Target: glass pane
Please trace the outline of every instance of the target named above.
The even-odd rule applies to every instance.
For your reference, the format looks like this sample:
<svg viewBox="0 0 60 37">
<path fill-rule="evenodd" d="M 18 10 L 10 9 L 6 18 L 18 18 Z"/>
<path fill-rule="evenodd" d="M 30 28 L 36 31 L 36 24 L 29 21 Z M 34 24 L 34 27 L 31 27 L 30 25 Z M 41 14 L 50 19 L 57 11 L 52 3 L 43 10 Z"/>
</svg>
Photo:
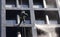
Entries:
<svg viewBox="0 0 60 37">
<path fill-rule="evenodd" d="M 33 0 L 33 8 L 43 8 L 44 7 L 43 4 L 43 0 Z"/>
<path fill-rule="evenodd" d="M 12 7 L 16 7 L 16 0 L 11 0 L 13 1 L 9 0 L 6 0 L 6 7 L 11 8 Z"/>
<path fill-rule="evenodd" d="M 16 13 L 17 15 L 16 11 L 12 10 L 6 10 L 6 23 L 9 25 L 18 23 L 16 22 L 16 18 L 17 20 Z"/>
<path fill-rule="evenodd" d="M 58 16 L 58 11 L 42 11 L 36 10 L 35 13 L 35 21 L 36 19 L 35 23 L 38 24 L 58 24 L 58 20 L 59 14 Z M 46 17 L 46 15 L 47 15 L 47 16 Z"/>
<path fill-rule="evenodd" d="M 47 15 L 48 15 L 50 24 L 58 24 L 58 18 L 59 14 L 58 16 L 58 11 L 46 11 Z"/>
<path fill-rule="evenodd" d="M 38 24 L 45 24 L 45 16 L 44 11 L 35 11 L 35 21 L 36 19 L 35 23 Z"/>
<path fill-rule="evenodd" d="M 22 8 L 28 8 L 29 6 L 29 0 L 19 0 L 19 7 Z"/>
</svg>

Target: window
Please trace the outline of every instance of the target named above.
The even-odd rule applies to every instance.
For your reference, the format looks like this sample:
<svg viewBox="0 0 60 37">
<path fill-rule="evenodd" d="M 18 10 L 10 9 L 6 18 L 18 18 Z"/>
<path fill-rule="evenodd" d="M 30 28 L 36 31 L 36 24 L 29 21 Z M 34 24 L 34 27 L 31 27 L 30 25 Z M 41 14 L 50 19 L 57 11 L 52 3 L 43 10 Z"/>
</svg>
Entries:
<svg viewBox="0 0 60 37">
<path fill-rule="evenodd" d="M 6 0 L 6 7 L 11 8 L 12 7 L 16 7 L 16 0 L 11 0 L 13 1 L 9 0 Z"/>
<path fill-rule="evenodd" d="M 17 17 L 16 13 L 17 15 L 16 11 L 12 10 L 6 10 L 6 23 L 9 24 L 17 24 L 17 18 L 16 15 Z"/>
<path fill-rule="evenodd" d="M 58 18 L 59 14 L 58 16 L 58 11 L 47 11 L 47 16 L 48 14 L 50 24 L 58 24 Z"/>
<path fill-rule="evenodd" d="M 36 22 L 35 20 L 36 24 L 45 24 L 45 15 L 44 11 L 35 11 L 35 18 Z"/>
<path fill-rule="evenodd" d="M 35 13 L 35 21 L 36 19 L 35 23 L 38 24 L 58 24 L 58 16 L 59 16 L 57 11 L 42 11 L 36 10 Z"/>
<path fill-rule="evenodd" d="M 56 8 L 56 1 L 54 0 L 45 0 L 46 2 L 46 8 Z"/>
<path fill-rule="evenodd" d="M 20 32 L 21 37 L 32 37 L 32 31 L 31 27 L 18 27 L 20 28 L 14 27 L 6 27 L 6 37 L 17 37 L 19 33 L 17 32 Z"/>
<path fill-rule="evenodd" d="M 33 8 L 43 8 L 44 7 L 43 4 L 43 0 L 33 0 Z"/>
<path fill-rule="evenodd" d="M 22 8 L 28 8 L 29 6 L 29 1 L 27 0 L 19 0 L 19 7 Z"/>
<path fill-rule="evenodd" d="M 19 19 L 20 21 L 20 16 L 23 11 L 21 10 L 6 10 L 6 23 L 10 25 L 15 24 L 21 23 L 20 22 Z M 25 14 L 26 12 L 28 16 L 26 16 L 25 20 L 25 24 L 31 24 L 30 13 L 30 11 L 28 10 L 24 10 Z M 23 23 L 22 21 L 21 25 Z"/>
</svg>

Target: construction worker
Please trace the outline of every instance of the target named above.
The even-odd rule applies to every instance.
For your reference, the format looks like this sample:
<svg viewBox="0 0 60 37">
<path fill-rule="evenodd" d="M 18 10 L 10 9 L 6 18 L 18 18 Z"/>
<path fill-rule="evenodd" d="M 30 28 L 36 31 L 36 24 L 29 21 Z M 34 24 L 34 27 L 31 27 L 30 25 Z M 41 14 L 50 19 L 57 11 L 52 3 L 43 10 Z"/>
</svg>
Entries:
<svg viewBox="0 0 60 37">
<path fill-rule="evenodd" d="M 25 23 L 25 19 L 28 15 L 29 14 L 25 13 L 25 11 L 21 11 L 23 12 L 18 16 L 20 16 L 20 20 L 19 27 L 22 22 Z"/>
</svg>

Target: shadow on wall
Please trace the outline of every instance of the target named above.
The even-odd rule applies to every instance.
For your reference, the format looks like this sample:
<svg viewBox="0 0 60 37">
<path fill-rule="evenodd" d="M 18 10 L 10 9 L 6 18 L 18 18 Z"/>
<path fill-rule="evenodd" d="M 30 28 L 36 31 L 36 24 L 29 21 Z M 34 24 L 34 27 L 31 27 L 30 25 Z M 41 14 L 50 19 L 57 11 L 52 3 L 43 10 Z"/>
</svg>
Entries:
<svg viewBox="0 0 60 37">
<path fill-rule="evenodd" d="M 48 37 L 48 36 L 47 32 L 43 31 L 44 30 L 37 29 L 37 37 Z"/>
<path fill-rule="evenodd" d="M 37 35 L 45 34 L 47 33 L 39 29 L 37 29 Z"/>
<path fill-rule="evenodd" d="M 60 37 L 60 27 L 56 27 L 58 28 L 55 28 L 56 34 L 57 32 L 57 37 Z"/>
</svg>

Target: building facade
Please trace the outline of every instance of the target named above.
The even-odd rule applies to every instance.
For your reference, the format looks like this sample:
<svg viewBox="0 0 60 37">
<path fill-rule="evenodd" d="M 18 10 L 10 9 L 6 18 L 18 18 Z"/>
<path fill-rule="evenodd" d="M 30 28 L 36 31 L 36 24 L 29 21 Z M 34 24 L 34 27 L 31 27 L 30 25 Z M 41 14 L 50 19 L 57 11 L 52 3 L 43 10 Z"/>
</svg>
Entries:
<svg viewBox="0 0 60 37">
<path fill-rule="evenodd" d="M 19 37 L 59 37 L 60 33 L 59 30 L 60 32 L 60 0 L 0 0 L 0 37 L 18 37 L 18 32 L 20 32 L 21 36 Z M 25 18 L 25 22 L 24 24 L 23 21 L 19 27 L 17 26 L 20 22 L 20 16 L 19 15 L 23 12 L 24 12 L 28 14 L 29 15 Z"/>
</svg>

